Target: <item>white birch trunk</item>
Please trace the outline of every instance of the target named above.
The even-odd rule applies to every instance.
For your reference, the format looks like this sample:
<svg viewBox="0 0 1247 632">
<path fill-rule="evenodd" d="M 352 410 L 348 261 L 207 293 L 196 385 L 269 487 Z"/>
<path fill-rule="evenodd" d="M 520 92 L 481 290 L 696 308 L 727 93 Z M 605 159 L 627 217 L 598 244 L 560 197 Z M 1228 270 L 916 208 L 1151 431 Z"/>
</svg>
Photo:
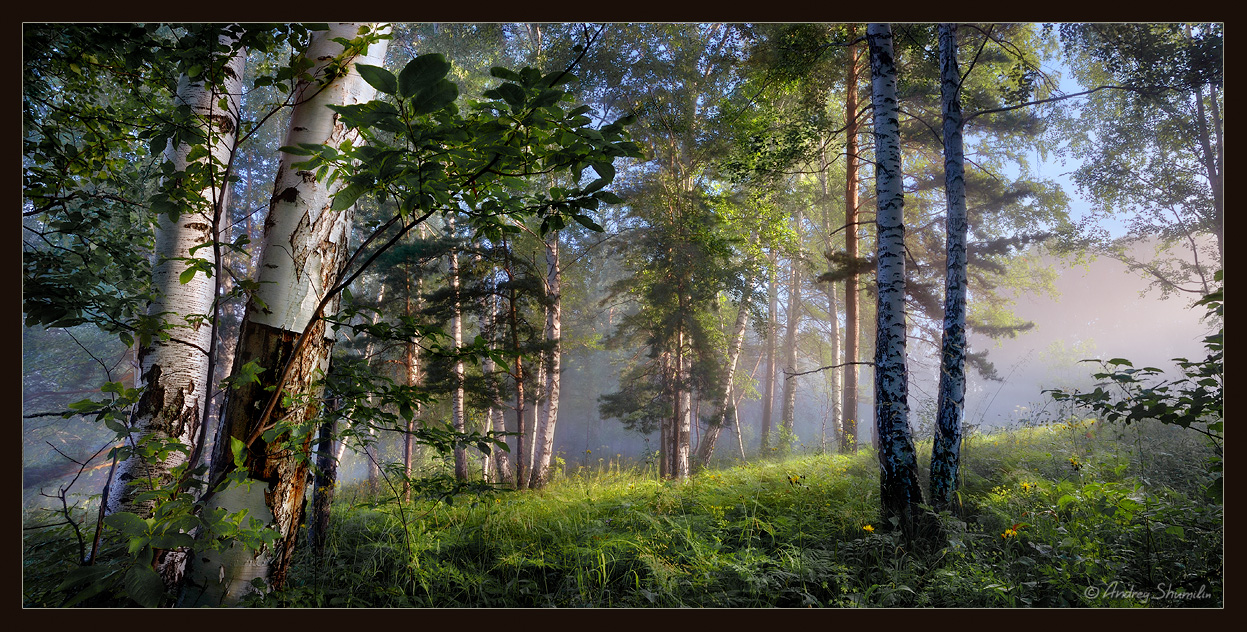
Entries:
<svg viewBox="0 0 1247 632">
<path fill-rule="evenodd" d="M 752 283 L 746 283 L 744 292 L 738 312 L 728 353 L 727 369 L 722 382 L 723 398 L 716 412 L 716 422 L 709 426 L 699 445 L 696 460 L 697 468 L 703 468 L 707 466 L 712 455 L 718 438 L 727 421 L 729 414 L 736 418 L 733 390 L 733 384 L 748 320 L 748 303 L 752 295 Z M 739 426 L 737 432 L 739 437 Z"/>
<path fill-rule="evenodd" d="M 916 470 L 916 456 L 908 426 L 906 343 L 906 327 L 904 309 L 905 288 L 903 182 L 896 87 L 897 81 L 890 26 L 886 24 L 869 24 L 867 29 L 872 71 L 872 92 L 876 157 L 877 239 L 877 293 L 878 299 L 875 380 L 876 424 L 879 444 L 878 457 L 881 468 L 881 499 L 885 517 L 898 516 L 906 533 L 913 531 L 914 506 L 922 501 Z"/>
<path fill-rule="evenodd" d="M 255 589 L 250 580 L 258 576 L 278 588 L 285 582 L 301 518 L 312 432 L 295 445 L 282 445 L 290 436 L 285 432 L 270 444 L 260 437 L 259 416 L 272 395 L 266 390 L 289 364 L 291 370 L 283 390 L 292 405 L 275 407 L 270 421 L 300 427 L 313 421 L 320 407 L 321 381 L 334 343 L 319 316 L 336 313 L 338 297 L 331 298 L 321 315 L 316 308 L 339 277 L 346 260 L 352 212 L 331 210 L 332 196 L 342 184 L 321 181 L 294 165 L 304 158 L 282 154 L 264 233 L 256 300 L 250 300 L 240 332 L 234 372 L 252 360 L 266 369 L 259 382 L 231 391 L 224 408 L 212 469 L 217 475 L 231 467 L 230 445 L 233 438 L 248 444 L 244 465 L 250 478 L 260 484 L 235 487 L 217 495 L 210 505 L 232 512 L 242 508 L 272 525 L 280 537 L 272 547 L 253 553 L 236 544 L 224 552 L 197 560 L 181 599 L 189 605 L 231 605 Z M 341 61 L 347 72 L 326 85 L 303 81 L 293 90 L 297 101 L 283 145 L 359 143 L 358 134 L 342 125 L 327 104 L 348 105 L 370 101 L 376 93 L 355 71 L 355 63 L 384 65 L 386 39 L 369 46 L 364 54 Z M 345 50 L 336 38 L 355 39 L 362 25 L 341 22 L 313 35 L 306 55 L 313 63 L 316 77 Z M 306 329 L 309 334 L 308 342 L 295 357 L 295 342 Z"/>
<path fill-rule="evenodd" d="M 965 392 L 967 282 L 967 205 L 965 188 L 961 106 L 959 96 L 961 77 L 957 61 L 957 28 L 955 24 L 939 24 L 944 146 L 944 162 L 947 205 L 946 234 L 947 265 L 939 390 L 937 400 L 937 419 L 933 441 L 930 483 L 931 503 L 938 510 L 951 508 L 957 486 Z"/>
<path fill-rule="evenodd" d="M 561 272 L 559 268 L 559 235 L 557 231 L 552 233 L 546 245 L 547 279 L 547 295 L 550 301 L 545 326 L 545 338 L 553 345 L 545 365 L 545 399 L 542 407 L 535 441 L 537 452 L 533 470 L 533 487 L 544 487 L 548 481 L 559 406 L 561 359 Z"/>
<path fill-rule="evenodd" d="M 449 255 L 449 273 L 451 289 L 454 295 L 451 328 L 455 351 L 458 352 L 463 346 L 462 317 L 462 306 L 460 298 L 460 289 L 458 249 L 452 248 Z M 455 430 L 461 433 L 466 431 L 465 414 L 464 367 L 463 361 L 457 359 L 453 367 L 455 386 L 452 396 L 452 422 Z M 455 479 L 462 482 L 467 480 L 468 472 L 466 449 L 459 444 L 453 448 Z M 449 238 L 455 239 L 455 219 L 452 214 L 448 219 Z"/>
<path fill-rule="evenodd" d="M 239 50 L 223 67 L 222 85 L 214 86 L 182 76 L 176 95 L 176 104 L 189 106 L 207 135 L 210 157 L 197 160 L 214 174 L 211 185 L 188 196 L 198 202 L 182 210 L 176 221 L 160 214 L 155 235 L 155 262 L 152 281 L 158 292 L 147 313 L 169 325 L 167 342 L 154 337 L 150 346 L 138 349 L 140 385 L 147 387 L 130 421 L 132 446 L 145 441 L 177 440 L 188 447 L 194 447 L 208 397 L 208 369 L 212 330 L 210 316 L 217 281 L 200 272 L 183 284 L 179 276 L 189 267 L 184 258 L 202 259 L 215 266 L 214 248 L 205 245 L 212 240 L 216 206 L 224 207 L 223 199 L 228 190 L 222 169 L 229 161 L 236 141 L 245 50 Z M 172 482 L 171 470 L 185 462 L 187 454 L 174 450 L 162 461 L 150 462 L 135 455 L 117 463 L 105 513 L 128 511 L 148 517 L 156 501 L 135 501 L 135 495 Z M 179 173 L 191 164 L 187 159 L 192 147 L 184 144 L 175 147 L 170 140 L 163 155 Z M 220 44 L 232 46 L 233 40 L 222 35 Z M 228 109 L 219 108 L 223 97 Z"/>
<path fill-rule="evenodd" d="M 239 104 L 246 53 L 242 48 L 223 64 L 219 86 L 181 76 L 175 98 L 178 105 L 188 105 L 206 134 L 209 157 L 198 160 L 212 176 L 208 186 L 187 195 L 195 203 L 182 209 L 176 221 L 160 214 L 156 228 L 153 284 L 158 292 L 147 313 L 168 325 L 169 340 L 153 339 L 150 345 L 137 350 L 139 384 L 146 388 L 130 420 L 130 447 L 146 443 L 180 442 L 194 453 L 199 447 L 200 426 L 206 421 L 204 411 L 210 396 L 210 355 L 213 331 L 211 312 L 218 281 L 199 271 L 184 284 L 179 277 L 189 267 L 184 258 L 198 258 L 216 268 L 215 250 L 211 245 L 219 211 L 224 210 L 228 187 L 225 169 L 235 148 L 240 110 Z M 104 503 L 105 515 L 124 510 L 148 518 L 155 508 L 156 500 L 138 501 L 137 494 L 174 483 L 173 470 L 185 464 L 189 454 L 173 449 L 158 462 L 134 455 L 116 464 Z M 176 588 L 186 568 L 187 551 L 159 551 L 156 563 L 167 588 Z M 170 140 L 163 157 L 180 173 L 192 164 L 188 159 L 192 147 L 184 144 L 176 146 Z M 234 39 L 221 35 L 219 44 L 232 47 Z"/>
</svg>

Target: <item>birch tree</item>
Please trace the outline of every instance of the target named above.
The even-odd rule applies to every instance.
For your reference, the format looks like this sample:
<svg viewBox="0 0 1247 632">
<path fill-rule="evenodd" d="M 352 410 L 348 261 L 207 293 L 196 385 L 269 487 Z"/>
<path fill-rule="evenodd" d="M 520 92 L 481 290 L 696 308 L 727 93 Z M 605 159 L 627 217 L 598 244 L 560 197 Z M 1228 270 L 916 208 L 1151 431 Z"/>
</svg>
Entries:
<svg viewBox="0 0 1247 632">
<path fill-rule="evenodd" d="M 263 372 L 263 379 L 238 380 L 225 403 L 213 461 L 214 479 L 238 463 L 249 482 L 229 487 L 212 498 L 211 507 L 233 512 L 243 509 L 273 528 L 277 537 L 271 546 L 253 553 L 237 541 L 223 551 L 205 550 L 195 564 L 183 594 L 184 603 L 199 605 L 231 604 L 255 589 L 252 580 L 259 578 L 275 588 L 284 584 L 301 520 L 309 449 L 313 436 L 308 427 L 319 410 L 320 387 L 334 342 L 321 316 L 337 311 L 337 297 L 326 294 L 338 282 L 346 258 L 352 211 L 333 207 L 333 196 L 340 187 L 296 166 L 301 157 L 288 153 L 282 157 L 265 228 L 257 291 L 249 301 L 240 332 L 233 374 L 237 378 Z M 381 65 L 387 47 L 383 29 L 342 22 L 315 34 L 303 56 L 314 63 L 314 73 L 295 86 L 296 99 L 284 145 L 294 147 L 306 144 L 336 147 L 358 143 L 358 132 L 339 123 L 330 105 L 346 106 L 370 101 L 377 91 L 360 77 L 356 64 Z M 347 39 L 349 47 L 335 40 Z"/>
<path fill-rule="evenodd" d="M 874 23 L 867 26 L 867 39 L 870 51 L 876 166 L 877 230 L 877 327 L 875 365 L 875 408 L 882 508 L 885 518 L 897 518 L 901 529 L 910 536 L 915 532 L 915 512 L 923 497 L 918 483 L 916 454 L 908 424 L 908 388 L 906 356 L 904 206 L 898 104 L 896 94 L 897 77 L 890 25 Z"/>
<path fill-rule="evenodd" d="M 545 288 L 547 300 L 545 329 L 544 334 L 546 342 L 550 346 L 544 365 L 545 398 L 540 408 L 540 417 L 535 436 L 536 457 L 533 466 L 531 487 L 542 488 L 548 481 L 559 407 L 562 344 L 561 273 L 559 262 L 559 233 L 555 230 L 548 237 L 545 243 L 547 271 Z"/>
<path fill-rule="evenodd" d="M 127 511 L 147 517 L 154 508 L 156 499 L 138 500 L 137 495 L 173 483 L 175 469 L 188 461 L 188 450 L 196 448 L 208 398 L 211 342 L 215 330 L 210 315 L 217 286 L 211 272 L 216 269 L 216 236 L 228 186 L 226 180 L 235 147 L 240 114 L 239 103 L 246 52 L 232 36 L 222 34 L 217 41 L 230 52 L 214 74 L 180 78 L 174 105 L 188 110 L 197 134 L 204 138 L 203 144 L 169 140 L 163 157 L 170 167 L 169 179 L 174 180 L 163 199 L 173 208 L 165 207 L 157 219 L 153 280 L 157 294 L 148 309 L 149 316 L 162 322 L 164 333 L 139 349 L 141 384 L 145 389 L 131 420 L 131 455 L 117 463 L 105 512 Z M 180 186 L 183 179 L 190 185 L 190 191 Z"/>
<path fill-rule="evenodd" d="M 938 510 L 951 507 L 957 486 L 961 438 L 961 425 L 965 399 L 967 264 L 966 245 L 968 225 L 965 185 L 961 106 L 959 95 L 961 76 L 957 60 L 957 25 L 946 23 L 939 26 L 941 73 L 941 90 L 944 116 L 943 120 L 945 185 L 948 209 L 946 222 L 947 264 L 936 427 L 933 442 L 930 481 L 931 504 Z"/>
</svg>

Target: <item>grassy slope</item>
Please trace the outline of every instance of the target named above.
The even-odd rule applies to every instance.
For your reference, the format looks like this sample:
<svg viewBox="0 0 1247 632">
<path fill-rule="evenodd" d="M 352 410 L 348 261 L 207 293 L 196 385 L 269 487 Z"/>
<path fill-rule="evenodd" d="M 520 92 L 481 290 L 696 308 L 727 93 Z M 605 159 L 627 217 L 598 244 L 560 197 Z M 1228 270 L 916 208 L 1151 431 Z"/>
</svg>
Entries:
<svg viewBox="0 0 1247 632">
<path fill-rule="evenodd" d="M 801 457 L 702 473 L 686 483 L 660 482 L 637 471 L 589 472 L 559 479 L 546 490 L 461 499 L 452 506 L 419 503 L 404 507 L 409 545 L 397 504 L 340 504 L 326 558 L 317 562 L 304 550 L 289 590 L 266 598 L 265 605 L 420 606 L 1027 606 L 1221 606 L 1222 556 L 1221 508 L 1205 504 L 1200 494 L 1203 451 L 1196 435 L 1162 427 L 1121 430 L 1083 422 L 968 438 L 961 518 L 945 517 L 949 540 L 929 551 L 909 550 L 878 521 L 878 473 L 872 454 Z M 1202 585 L 1204 597 L 1183 599 L 1172 596 L 1179 589 L 1198 595 Z"/>
</svg>

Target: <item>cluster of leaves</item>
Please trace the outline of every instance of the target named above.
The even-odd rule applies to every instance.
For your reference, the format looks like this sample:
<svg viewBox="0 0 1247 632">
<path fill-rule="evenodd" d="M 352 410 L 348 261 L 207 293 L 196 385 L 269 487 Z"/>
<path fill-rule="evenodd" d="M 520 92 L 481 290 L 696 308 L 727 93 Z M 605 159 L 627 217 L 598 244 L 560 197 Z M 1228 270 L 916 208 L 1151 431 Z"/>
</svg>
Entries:
<svg viewBox="0 0 1247 632">
<path fill-rule="evenodd" d="M 469 102 L 466 116 L 457 108 L 458 86 L 445 78 L 451 66 L 440 54 L 426 54 L 411 60 L 397 76 L 382 68 L 359 64 L 360 76 L 388 98 L 356 105 L 334 107 L 344 124 L 359 130 L 366 144 L 335 149 L 325 146 L 284 147 L 287 153 L 311 156 L 302 168 L 342 180 L 344 185 L 334 198 L 334 209 L 344 209 L 369 192 L 379 199 L 392 198 L 405 216 L 462 210 L 481 235 L 496 237 L 521 230 L 503 218 L 542 217 L 541 232 L 562 228 L 569 219 L 596 231 L 601 228 L 585 214 L 603 203 L 620 203 L 619 197 L 604 189 L 614 178 L 613 158 L 640 155 L 623 128 L 632 121 L 627 117 L 598 129 L 590 128 L 589 105 L 563 109 L 574 98 L 560 86 L 576 78 L 568 72 L 544 74 L 530 67 L 516 72 L 496 66 L 490 73 L 504 82 L 483 94 L 491 100 Z M 533 176 L 567 171 L 576 176 L 591 166 L 598 176 L 583 186 L 551 187 L 530 197 L 519 194 Z"/>
</svg>

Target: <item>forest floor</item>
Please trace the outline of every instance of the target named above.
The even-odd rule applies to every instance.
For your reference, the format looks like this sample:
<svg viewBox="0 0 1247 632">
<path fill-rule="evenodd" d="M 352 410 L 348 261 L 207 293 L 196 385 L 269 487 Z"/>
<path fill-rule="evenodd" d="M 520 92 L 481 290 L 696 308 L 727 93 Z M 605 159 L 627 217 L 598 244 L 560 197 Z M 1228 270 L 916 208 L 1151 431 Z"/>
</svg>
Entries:
<svg viewBox="0 0 1247 632">
<path fill-rule="evenodd" d="M 1197 433 L 1159 425 L 1137 424 L 1123 428 L 1085 420 L 966 437 L 959 510 L 942 516 L 943 536 L 910 544 L 879 519 L 878 468 L 869 448 L 854 455 L 803 455 L 702 472 L 683 483 L 658 480 L 651 468 L 621 468 L 616 464 L 562 471 L 545 490 L 460 496 L 452 504 L 429 500 L 399 503 L 393 497 L 346 485 L 338 492 L 325 552 L 319 558 L 302 545 L 285 590 L 251 598 L 247 605 L 278 607 L 768 607 L 950 606 L 969 607 L 1221 607 L 1223 574 L 1222 505 L 1209 502 L 1202 492 L 1209 479 L 1203 463 L 1210 452 Z M 26 539 L 26 605 L 45 604 L 58 578 L 41 561 L 73 543 L 47 535 Z M 919 454 L 930 454 L 930 440 L 919 443 Z"/>
</svg>

